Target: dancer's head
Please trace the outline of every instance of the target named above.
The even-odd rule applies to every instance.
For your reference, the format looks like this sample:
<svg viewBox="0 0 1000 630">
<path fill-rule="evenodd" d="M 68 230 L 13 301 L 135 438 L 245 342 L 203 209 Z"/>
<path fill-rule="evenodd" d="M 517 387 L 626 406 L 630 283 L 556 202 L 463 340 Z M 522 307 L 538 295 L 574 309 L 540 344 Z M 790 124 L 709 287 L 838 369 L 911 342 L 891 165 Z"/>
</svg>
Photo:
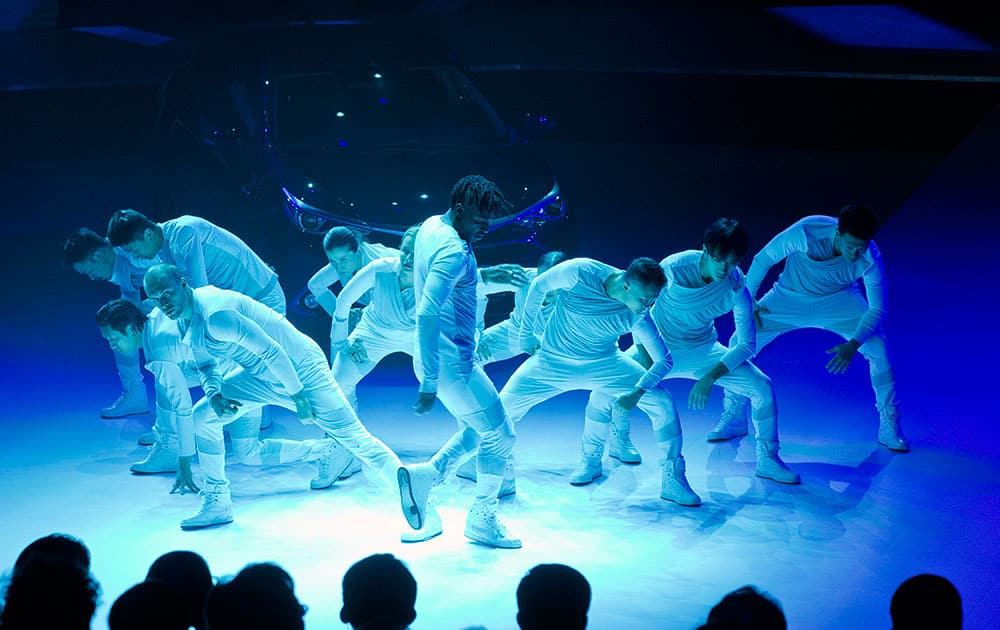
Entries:
<svg viewBox="0 0 1000 630">
<path fill-rule="evenodd" d="M 843 207 L 838 216 L 838 226 L 834 246 L 836 251 L 852 262 L 860 258 L 867 250 L 871 241 L 879 229 L 879 223 L 872 210 L 864 205 L 849 204 Z"/>
<path fill-rule="evenodd" d="M 171 319 L 180 319 L 185 320 L 190 318 L 193 310 L 193 292 L 176 267 L 168 264 L 157 264 L 147 270 L 144 279 L 144 287 L 148 298 L 158 305 L 165 315 Z"/>
<path fill-rule="evenodd" d="M 703 236 L 703 250 L 700 265 L 701 275 L 707 280 L 723 280 L 739 263 L 746 253 L 749 246 L 749 236 L 745 228 L 736 219 L 720 218 L 712 222 L 706 229 Z"/>
<path fill-rule="evenodd" d="M 404 272 L 412 273 L 414 262 L 414 254 L 416 235 L 419 230 L 420 224 L 409 227 L 401 237 L 400 252 L 400 261 Z"/>
<path fill-rule="evenodd" d="M 536 266 L 538 275 L 539 274 L 543 273 L 566 259 L 566 255 L 563 251 L 554 250 L 544 253 L 539 259 Z"/>
<path fill-rule="evenodd" d="M 364 628 L 368 630 L 401 630 L 409 626 L 416 617 L 415 604 L 417 589 L 416 581 L 405 565 L 391 554 L 377 554 L 362 559 L 349 568 L 343 579 L 343 606 L 339 619 L 355 628 Z"/>
<path fill-rule="evenodd" d="M 142 333 L 148 318 L 136 305 L 126 299 L 116 299 L 107 303 L 100 308 L 96 315 L 96 321 L 101 333 L 113 351 L 120 353 L 127 354 L 134 352 L 140 348 L 142 343 Z"/>
<path fill-rule="evenodd" d="M 624 280 L 622 296 L 620 301 L 635 313 L 641 313 L 651 307 L 663 288 L 666 282 L 665 274 L 661 266 L 653 259 L 646 257 L 641 257 L 632 261 L 624 273 Z"/>
<path fill-rule="evenodd" d="M 449 214 L 454 228 L 460 237 L 469 243 L 473 243 L 483 238 L 489 230 L 490 220 L 500 218 L 510 214 L 511 206 L 495 183 L 479 175 L 470 175 L 462 178 L 455 184 L 451 192 Z"/>
<path fill-rule="evenodd" d="M 589 608 L 591 597 L 591 591 L 588 581 L 579 571 L 562 564 L 541 564 L 531 569 L 520 582 L 516 592 L 518 608 L 517 621 L 521 630 L 540 630 L 544 629 L 581 630 L 587 626 Z"/>
<path fill-rule="evenodd" d="M 363 240 L 362 234 L 357 230 L 343 226 L 336 226 L 328 231 L 323 240 L 324 251 L 330 265 L 337 271 L 342 283 L 346 283 L 363 265 L 360 251 L 360 247 Z"/>
<path fill-rule="evenodd" d="M 115 212 L 109 221 L 108 228 L 108 240 L 112 246 L 121 247 L 131 256 L 142 259 L 151 259 L 155 257 L 162 247 L 164 239 L 161 227 L 143 214 L 131 209 L 123 209 Z"/>
<path fill-rule="evenodd" d="M 894 630 L 915 630 L 921 628 L 934 628 L 938 630 L 961 630 L 963 615 L 961 598 L 958 591 L 950 581 L 943 577 L 931 574 L 921 574 L 905 580 L 895 592 L 891 600 L 890 613 Z"/>
<path fill-rule="evenodd" d="M 85 275 L 91 279 L 107 281 L 111 280 L 116 258 L 116 254 L 107 239 L 87 228 L 79 228 L 65 239 L 62 246 L 64 261 L 78 273 Z"/>
</svg>

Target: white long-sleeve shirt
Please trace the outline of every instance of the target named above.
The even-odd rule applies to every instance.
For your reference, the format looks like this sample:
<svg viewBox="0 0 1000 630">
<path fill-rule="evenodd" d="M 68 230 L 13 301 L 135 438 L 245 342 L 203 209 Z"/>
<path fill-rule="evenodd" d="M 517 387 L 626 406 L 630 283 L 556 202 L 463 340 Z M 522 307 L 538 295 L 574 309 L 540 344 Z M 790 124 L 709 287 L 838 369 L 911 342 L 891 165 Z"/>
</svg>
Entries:
<svg viewBox="0 0 1000 630">
<path fill-rule="evenodd" d="M 184 340 L 190 344 L 201 375 L 202 385 L 206 397 L 210 398 L 221 391 L 222 374 L 218 363 L 227 358 L 241 366 L 249 373 L 271 382 L 279 382 L 289 394 L 295 394 L 304 389 L 295 368 L 308 354 L 315 343 L 308 337 L 296 329 L 283 315 L 244 295 L 233 291 L 208 286 L 194 289 L 193 313 L 186 327 L 180 326 Z"/>
<path fill-rule="evenodd" d="M 618 341 L 621 336 L 631 332 L 636 342 L 642 344 L 655 362 L 636 385 L 646 391 L 661 381 L 672 367 L 672 360 L 647 312 L 636 314 L 621 302 L 610 297 L 605 287 L 608 278 L 621 270 L 593 259 L 578 258 L 561 263 L 537 276 L 531 283 L 525 301 L 520 333 L 523 345 L 528 345 L 541 329 L 541 344 L 538 352 L 578 360 L 596 359 L 609 356 L 619 351 Z M 546 321 L 542 312 L 545 295 L 558 289 L 561 293 Z"/>
<path fill-rule="evenodd" d="M 864 285 L 869 308 L 862 317 L 852 337 L 862 344 L 876 331 L 884 318 L 886 309 L 884 269 L 881 254 L 872 240 L 866 252 L 852 263 L 844 256 L 835 254 L 833 244 L 839 222 L 833 217 L 816 215 L 805 217 L 777 235 L 755 256 L 747 275 L 747 286 L 752 296 L 756 296 L 762 282 L 770 268 L 783 259 L 787 261 L 775 285 L 790 293 L 808 296 L 828 296 L 843 290 L 858 290 L 859 278 Z"/>
<path fill-rule="evenodd" d="M 149 259 L 135 259 L 120 247 L 114 247 L 114 251 L 116 256 L 111 275 L 110 282 L 118 286 L 121 293 L 121 297 L 138 306 L 148 315 L 150 310 L 142 303 L 140 291 L 142 287 L 145 273 L 150 267 L 161 262 L 159 256 Z"/>
<path fill-rule="evenodd" d="M 254 298 L 260 298 L 269 291 L 277 281 L 277 274 L 244 242 L 234 234 L 202 218 L 191 216 L 182 216 L 160 224 L 164 234 L 164 242 L 159 254 L 163 262 L 175 265 L 191 287 L 200 287 L 210 285 L 244 294 Z"/>
<path fill-rule="evenodd" d="M 415 242 L 414 263 L 414 288 L 416 299 L 416 331 L 415 358 L 422 368 L 420 391 L 424 393 L 436 393 L 441 365 L 440 355 L 446 351 L 449 355 L 449 369 L 456 369 L 461 376 L 472 372 L 477 330 L 476 324 L 478 271 L 477 261 L 469 243 L 462 239 L 451 225 L 445 222 L 442 215 L 435 215 L 425 220 L 418 231 Z"/>
<path fill-rule="evenodd" d="M 731 371 L 754 355 L 756 347 L 756 329 L 753 317 L 752 302 L 743 272 L 735 266 L 724 279 L 705 283 L 700 272 L 701 250 L 687 250 L 664 258 L 660 263 L 666 275 L 666 285 L 651 309 L 651 316 L 667 348 L 672 351 L 713 343 L 719 338 L 714 320 L 732 310 L 735 322 L 735 341 L 720 361 Z"/>
<path fill-rule="evenodd" d="M 341 278 L 335 267 L 329 263 L 321 268 L 308 280 L 307 287 L 317 301 L 329 313 L 333 317 L 338 305 L 338 297 L 328 288 L 338 282 L 346 284 L 345 280 Z M 362 242 L 359 247 L 362 267 L 377 259 L 387 257 L 397 257 L 401 254 L 398 250 L 379 243 Z M 350 307 L 356 301 L 367 305 L 370 301 L 370 294 L 364 293 L 346 306 Z"/>
<path fill-rule="evenodd" d="M 333 338 L 335 342 L 346 341 L 348 334 L 348 321 L 351 305 L 358 301 L 361 295 L 370 293 L 371 301 L 363 312 L 360 325 L 364 325 L 373 331 L 382 331 L 413 330 L 415 326 L 415 308 L 414 287 L 400 290 L 399 277 L 401 266 L 400 257 L 376 258 L 358 271 L 343 288 L 340 294 L 334 316 Z"/>
</svg>

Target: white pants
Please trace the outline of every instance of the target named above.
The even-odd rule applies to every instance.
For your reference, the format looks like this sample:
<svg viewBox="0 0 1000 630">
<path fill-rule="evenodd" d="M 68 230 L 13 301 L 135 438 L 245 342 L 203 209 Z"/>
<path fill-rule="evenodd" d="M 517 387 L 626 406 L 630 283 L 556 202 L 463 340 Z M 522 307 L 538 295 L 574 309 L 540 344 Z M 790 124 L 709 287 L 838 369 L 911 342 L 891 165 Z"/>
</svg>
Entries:
<svg viewBox="0 0 1000 630">
<path fill-rule="evenodd" d="M 480 336 L 477 347 L 477 357 L 483 365 L 504 360 L 515 357 L 523 353 L 519 346 L 519 330 L 509 318 L 488 328 Z"/>
<path fill-rule="evenodd" d="M 757 354 L 775 338 L 789 331 L 804 328 L 817 328 L 835 333 L 846 340 L 852 337 L 861 318 L 868 309 L 868 303 L 858 289 L 849 288 L 829 296 L 811 296 L 790 292 L 776 285 L 760 301 L 761 306 L 766 307 L 769 312 L 760 312 L 761 323 L 757 329 Z M 881 327 L 860 346 L 859 351 L 869 363 L 870 376 L 877 407 L 880 413 L 893 413 L 896 408 L 896 384 L 888 356 L 885 334 Z"/>
<path fill-rule="evenodd" d="M 495 504 L 506 465 L 509 460 L 516 436 L 512 422 L 504 410 L 495 386 L 478 363 L 474 363 L 472 371 L 467 378 L 463 378 L 457 370 L 449 369 L 458 359 L 443 351 L 440 361 L 442 368 L 438 385 L 437 398 L 458 421 L 460 428 L 430 460 L 437 470 L 444 475 L 458 467 L 478 448 L 477 469 L 477 503 Z M 415 375 L 420 379 L 424 374 L 418 358 L 414 360 Z"/>
<path fill-rule="evenodd" d="M 534 406 L 559 394 L 574 390 L 591 390 L 585 413 L 586 420 L 583 441 L 583 452 L 589 456 L 602 455 L 611 419 L 611 408 L 618 397 L 634 390 L 645 369 L 622 352 L 617 351 L 612 355 L 596 359 L 575 359 L 553 356 L 540 352 L 530 357 L 516 370 L 500 393 L 502 403 L 512 419 L 517 422 Z M 681 454 L 682 439 L 681 428 L 675 405 L 668 391 L 658 384 L 643 395 L 637 406 L 650 417 L 658 445 L 667 457 L 675 457 Z"/>
<path fill-rule="evenodd" d="M 771 379 L 748 360 L 715 381 L 717 385 L 742 397 L 749 398 L 751 405 L 751 418 L 755 428 L 757 439 L 778 443 L 777 410 Z M 669 348 L 673 361 L 673 366 L 665 379 L 683 378 L 693 380 L 698 380 L 718 364 L 729 349 L 716 342 L 688 347 L 673 347 Z M 627 355 L 638 360 L 638 347 L 634 346 L 627 351 Z"/>
<path fill-rule="evenodd" d="M 136 388 L 144 388 L 143 378 L 140 369 L 141 360 L 139 351 L 138 350 L 126 354 L 118 352 L 113 352 L 116 367 L 120 380 L 123 392 L 129 392 Z"/>
<path fill-rule="evenodd" d="M 394 482 L 400 462 L 397 456 L 383 443 L 367 431 L 333 379 L 322 350 L 314 343 L 310 343 L 308 356 L 296 362 L 296 370 L 312 408 L 315 424 L 383 478 L 390 486 Z M 236 440 L 242 438 L 244 427 L 235 424 L 249 411 L 258 410 L 264 405 L 278 405 L 294 411 L 295 405 L 291 395 L 282 385 L 248 373 L 240 366 L 224 375 L 221 392 L 223 396 L 242 403 L 238 412 L 231 417 L 221 418 L 214 413 L 208 400 L 203 399 L 195 406 L 194 421 L 196 443 L 206 484 L 225 484 L 224 458 L 214 457 L 224 453 L 223 438 L 223 425 L 230 425 L 230 433 L 238 450 Z M 305 450 L 283 445 L 279 450 L 282 457 L 292 457 Z M 246 431 L 252 433 L 252 429 L 247 426 Z"/>
<path fill-rule="evenodd" d="M 413 329 L 372 331 L 366 326 L 360 325 L 348 336 L 347 343 L 348 348 L 358 339 L 362 342 L 368 359 L 359 365 L 352 360 L 345 351 L 334 353 L 332 370 L 334 379 L 340 387 L 344 395 L 357 411 L 356 386 L 382 359 L 391 354 L 401 352 L 413 356 L 414 333 Z"/>
<path fill-rule="evenodd" d="M 259 296 L 250 296 L 257 301 L 283 315 L 286 315 L 286 298 L 276 276 L 273 281 L 263 289 Z"/>
</svg>

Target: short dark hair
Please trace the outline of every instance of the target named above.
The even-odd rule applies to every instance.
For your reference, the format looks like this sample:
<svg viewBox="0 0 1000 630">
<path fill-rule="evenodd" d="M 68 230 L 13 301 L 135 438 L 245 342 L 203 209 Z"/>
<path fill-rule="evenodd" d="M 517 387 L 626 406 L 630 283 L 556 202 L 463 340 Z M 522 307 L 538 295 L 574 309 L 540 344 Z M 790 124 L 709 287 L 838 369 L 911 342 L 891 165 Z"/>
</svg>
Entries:
<svg viewBox="0 0 1000 630">
<path fill-rule="evenodd" d="M 747 585 L 727 594 L 709 613 L 708 620 L 710 626 L 717 624 L 723 625 L 731 623 L 740 627 L 752 628 L 764 630 L 786 630 L 787 624 L 783 611 L 777 601 L 765 593 L 760 591 L 754 585 Z"/>
<path fill-rule="evenodd" d="M 488 218 L 497 218 L 509 215 L 513 206 L 506 199 L 496 184 L 480 175 L 468 175 L 460 179 L 453 187 L 450 198 L 450 206 L 454 207 L 459 204 L 466 205 L 474 205 L 482 215 Z"/>
<path fill-rule="evenodd" d="M 961 597 L 955 586 L 946 578 L 931 574 L 920 574 L 904 581 L 893 594 L 890 606 L 890 613 L 894 630 L 914 630 L 918 628 L 934 628 L 938 630 L 961 630 L 963 617 Z"/>
<path fill-rule="evenodd" d="M 388 627 L 407 627 L 415 617 L 415 603 L 417 591 L 417 584 L 412 574 L 405 565 L 391 554 L 375 554 L 362 559 L 350 567 L 342 579 L 343 607 L 340 616 L 342 621 L 358 627 L 378 620 Z"/>
<path fill-rule="evenodd" d="M 745 227 L 738 220 L 727 218 L 718 218 L 707 227 L 703 235 L 703 245 L 712 255 L 725 257 L 734 256 L 742 259 L 749 247 L 749 235 Z"/>
<path fill-rule="evenodd" d="M 262 630 L 276 628 L 295 630 L 304 628 L 303 617 L 306 611 L 294 595 L 294 583 L 291 577 L 284 569 L 273 563 L 250 564 L 242 570 L 229 582 L 220 583 L 211 590 L 206 607 L 206 615 L 209 628 L 216 630 Z"/>
<path fill-rule="evenodd" d="M 574 568 L 561 564 L 540 564 L 531 569 L 519 583 L 516 593 L 518 609 L 518 624 L 524 630 L 546 629 L 559 628 L 568 630 L 585 628 L 587 624 L 587 615 L 591 598 L 591 588 L 585 577 Z"/>
<path fill-rule="evenodd" d="M 96 322 L 99 327 L 107 326 L 123 334 L 127 334 L 129 325 L 139 331 L 143 330 L 148 318 L 135 304 L 125 299 L 120 298 L 108 302 L 99 309 L 96 315 Z"/>
<path fill-rule="evenodd" d="M 330 229 L 324 237 L 323 242 L 324 251 L 328 251 L 335 248 L 342 247 L 347 247 L 353 252 L 357 251 L 363 241 L 363 235 L 360 231 L 344 226 L 337 226 Z"/>
<path fill-rule="evenodd" d="M 545 253 L 538 260 L 536 267 L 539 271 L 547 270 L 562 262 L 567 258 L 565 252 L 554 250 Z"/>
<path fill-rule="evenodd" d="M 63 256 L 65 264 L 71 266 L 84 260 L 96 251 L 106 247 L 111 247 L 108 240 L 89 228 L 79 228 L 65 238 L 62 247 Z"/>
<path fill-rule="evenodd" d="M 143 230 L 156 228 L 157 224 L 141 213 L 131 209 L 122 209 L 114 212 L 108 223 L 107 237 L 112 246 L 119 247 L 130 243 L 139 238 Z"/>
<path fill-rule="evenodd" d="M 666 283 L 666 278 L 665 273 L 659 263 L 648 257 L 640 257 L 631 262 L 625 272 L 625 277 L 626 281 L 636 281 L 642 284 L 658 289 L 662 289 Z"/>
<path fill-rule="evenodd" d="M 140 627 L 146 630 L 186 630 L 190 627 L 180 595 L 172 585 L 156 580 L 147 580 L 131 587 L 116 599 L 110 609 L 108 617 L 109 630 L 132 630 Z"/>
<path fill-rule="evenodd" d="M 15 570 L 21 568 L 36 558 L 46 558 L 56 560 L 61 559 L 87 570 L 90 568 L 90 553 L 86 545 L 79 539 L 70 535 L 61 533 L 54 533 L 35 540 L 23 549 L 17 558 L 14 565 Z"/>
<path fill-rule="evenodd" d="M 153 562 L 149 568 L 146 577 L 146 581 L 155 580 L 168 584 L 175 588 L 180 598 L 188 624 L 200 630 L 205 627 L 204 614 L 205 604 L 213 584 L 210 568 L 204 558 L 193 551 L 177 550 L 162 555 Z"/>
<path fill-rule="evenodd" d="M 877 218 L 872 210 L 866 206 L 853 204 L 848 204 L 841 209 L 838 216 L 838 233 L 843 234 L 848 234 L 864 241 L 871 241 L 875 236 L 880 226 Z"/>
<path fill-rule="evenodd" d="M 34 557 L 21 567 L 13 571 L 5 590 L 5 603 L 0 615 L 0 627 L 13 629 L 28 628 L 58 628 L 66 630 L 90 629 L 101 587 L 88 570 L 75 563 L 54 556 Z"/>
</svg>

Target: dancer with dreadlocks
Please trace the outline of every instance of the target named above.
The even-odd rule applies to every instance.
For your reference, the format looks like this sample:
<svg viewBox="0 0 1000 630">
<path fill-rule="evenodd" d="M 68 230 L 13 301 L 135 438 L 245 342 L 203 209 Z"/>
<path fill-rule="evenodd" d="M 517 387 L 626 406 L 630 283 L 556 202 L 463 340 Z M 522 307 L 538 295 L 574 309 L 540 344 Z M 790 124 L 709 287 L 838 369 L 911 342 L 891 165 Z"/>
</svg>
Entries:
<svg viewBox="0 0 1000 630">
<path fill-rule="evenodd" d="M 826 351 L 832 356 L 825 367 L 832 374 L 843 374 L 859 351 L 867 360 L 879 418 L 878 442 L 891 450 L 905 452 L 910 448 L 900 428 L 895 379 L 890 365 L 882 322 L 885 316 L 884 268 L 881 255 L 873 240 L 879 226 L 874 213 L 865 206 L 846 205 L 837 218 L 819 215 L 805 217 L 776 236 L 755 257 L 747 275 L 747 288 L 754 297 L 769 270 L 784 258 L 785 268 L 774 285 L 759 302 L 754 315 L 758 318 L 757 352 L 786 332 L 803 328 L 818 328 L 833 332 L 846 340 Z M 710 435 L 710 439 L 723 440 L 747 434 L 744 398 L 727 390 L 722 418 Z"/>
<path fill-rule="evenodd" d="M 420 385 L 414 409 L 419 415 L 428 412 L 438 398 L 463 426 L 427 463 L 400 467 L 399 481 L 405 515 L 415 531 L 403 540 L 414 542 L 441 534 L 441 523 L 434 507 L 428 504 L 429 492 L 478 448 L 476 497 L 467 517 L 464 535 L 477 542 L 494 547 L 519 548 L 522 542 L 511 535 L 497 517 L 498 495 L 515 438 L 514 428 L 500 401 L 497 390 L 475 358 L 477 262 L 471 246 L 488 232 L 490 220 L 508 214 L 510 205 L 494 183 L 476 174 L 461 178 L 452 189 L 449 211 L 426 219 L 418 232 L 415 245 L 414 281 L 417 309 L 414 366 Z"/>
</svg>

